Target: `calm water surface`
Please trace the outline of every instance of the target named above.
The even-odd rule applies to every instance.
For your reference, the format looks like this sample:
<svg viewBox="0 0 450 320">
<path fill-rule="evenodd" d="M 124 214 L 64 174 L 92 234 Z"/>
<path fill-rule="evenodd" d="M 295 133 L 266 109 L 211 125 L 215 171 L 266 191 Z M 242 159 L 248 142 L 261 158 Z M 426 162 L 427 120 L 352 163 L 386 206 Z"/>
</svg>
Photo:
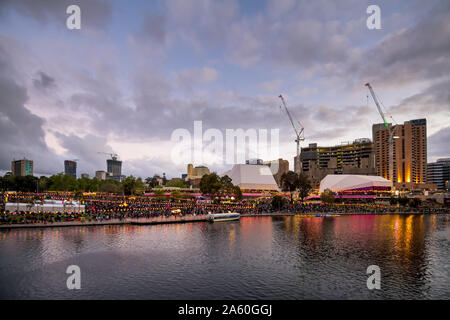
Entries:
<svg viewBox="0 0 450 320">
<path fill-rule="evenodd" d="M 0 231 L 0 299 L 41 299 L 433 299 L 450 299 L 450 215 L 421 215 L 395 216 L 345 216 L 329 218 L 276 217 L 244 218 L 234 222 L 147 226 L 108 226 L 29 229 Z M 368 291 L 366 270 L 369 265 L 378 265 L 381 269 L 381 290 Z M 66 268 L 70 265 L 78 265 L 81 269 L 81 290 L 68 290 Z"/>
</svg>

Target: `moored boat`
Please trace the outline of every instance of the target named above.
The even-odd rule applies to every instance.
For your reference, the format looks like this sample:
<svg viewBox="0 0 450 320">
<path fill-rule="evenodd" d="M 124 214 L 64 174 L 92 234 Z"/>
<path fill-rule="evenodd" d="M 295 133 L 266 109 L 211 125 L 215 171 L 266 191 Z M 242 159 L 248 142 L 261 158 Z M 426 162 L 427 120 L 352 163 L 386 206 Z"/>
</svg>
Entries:
<svg viewBox="0 0 450 320">
<path fill-rule="evenodd" d="M 235 220 L 239 220 L 241 215 L 240 214 L 240 213 L 233 212 L 229 212 L 227 213 L 211 213 L 207 214 L 206 219 L 207 221 L 212 222 L 230 221 Z"/>
</svg>

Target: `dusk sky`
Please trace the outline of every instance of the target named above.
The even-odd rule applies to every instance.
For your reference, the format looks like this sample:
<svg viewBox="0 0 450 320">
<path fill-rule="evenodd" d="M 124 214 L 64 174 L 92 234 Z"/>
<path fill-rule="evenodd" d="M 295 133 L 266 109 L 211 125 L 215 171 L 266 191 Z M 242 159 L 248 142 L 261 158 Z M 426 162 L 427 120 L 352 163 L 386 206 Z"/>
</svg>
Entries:
<svg viewBox="0 0 450 320">
<path fill-rule="evenodd" d="M 379 1 L 343 0 L 339 1 L 253 0 L 178 0 L 152 1 L 0 0 L 0 174 L 10 170 L 11 160 L 25 157 L 34 160 L 34 175 L 62 173 L 64 159 L 79 159 L 77 173 L 94 174 L 96 170 L 105 170 L 108 156 L 97 152 L 115 152 L 123 162 L 122 174 L 148 177 L 165 172 L 168 177 L 178 177 L 187 171 L 185 165 L 175 165 L 171 158 L 171 134 L 175 129 L 184 128 L 192 132 L 194 121 L 202 120 L 204 129 L 280 129 L 280 157 L 289 160 L 292 170 L 295 153 L 295 136 L 286 115 L 280 108 L 279 93 L 283 94 L 292 112 L 305 128 L 304 147 L 311 143 L 327 146 L 360 138 L 371 138 L 372 124 L 383 122 L 364 84 L 370 82 L 383 103 L 385 110 L 398 123 L 419 118 L 427 118 L 428 148 L 428 163 L 450 155 L 450 1 Z M 81 30 L 68 30 L 66 9 L 71 3 L 81 7 Z M 381 30 L 368 30 L 366 7 L 376 3 L 381 9 Z M 231 167 L 210 165 L 205 158 L 202 164 L 222 173 Z"/>
</svg>

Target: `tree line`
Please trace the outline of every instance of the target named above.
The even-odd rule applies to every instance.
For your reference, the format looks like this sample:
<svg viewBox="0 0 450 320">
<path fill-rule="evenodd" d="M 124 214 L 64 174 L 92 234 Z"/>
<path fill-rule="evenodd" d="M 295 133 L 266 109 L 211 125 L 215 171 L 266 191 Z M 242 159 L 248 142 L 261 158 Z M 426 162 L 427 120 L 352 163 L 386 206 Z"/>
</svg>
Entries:
<svg viewBox="0 0 450 320">
<path fill-rule="evenodd" d="M 94 178 L 77 178 L 70 175 L 62 174 L 57 174 L 49 177 L 43 176 L 39 177 L 31 176 L 8 176 L 0 177 L 0 191 L 32 192 L 63 191 L 75 192 L 79 191 L 84 192 L 103 192 L 129 195 L 136 193 L 136 191 L 145 189 L 145 185 L 141 178 L 137 178 L 133 176 L 128 176 L 121 182 L 112 179 L 102 180 Z"/>
</svg>

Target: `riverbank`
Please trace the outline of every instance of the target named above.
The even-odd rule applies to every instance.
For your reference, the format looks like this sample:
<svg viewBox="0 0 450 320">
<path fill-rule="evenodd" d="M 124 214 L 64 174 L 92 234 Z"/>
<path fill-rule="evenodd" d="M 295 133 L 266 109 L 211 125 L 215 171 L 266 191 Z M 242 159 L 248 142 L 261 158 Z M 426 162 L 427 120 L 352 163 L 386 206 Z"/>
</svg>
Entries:
<svg viewBox="0 0 450 320">
<path fill-rule="evenodd" d="M 99 221 L 75 221 L 65 222 L 18 224 L 6 224 L 0 225 L 0 229 L 35 228 L 69 227 L 90 226 L 121 225 L 149 225 L 166 224 L 183 223 L 206 222 L 206 215 L 198 215 L 196 216 L 188 216 L 176 217 L 172 216 L 168 217 L 138 218 L 114 219 Z M 246 214 L 242 214 L 241 217 L 272 217 L 295 216 L 300 216 L 304 218 L 313 218 L 320 217 L 341 216 L 366 215 L 388 215 L 392 214 L 401 215 L 416 215 L 429 214 L 427 213 L 407 212 L 397 213 L 399 212 L 376 213 L 328 213 L 324 212 L 310 213 L 281 213 Z"/>
</svg>

